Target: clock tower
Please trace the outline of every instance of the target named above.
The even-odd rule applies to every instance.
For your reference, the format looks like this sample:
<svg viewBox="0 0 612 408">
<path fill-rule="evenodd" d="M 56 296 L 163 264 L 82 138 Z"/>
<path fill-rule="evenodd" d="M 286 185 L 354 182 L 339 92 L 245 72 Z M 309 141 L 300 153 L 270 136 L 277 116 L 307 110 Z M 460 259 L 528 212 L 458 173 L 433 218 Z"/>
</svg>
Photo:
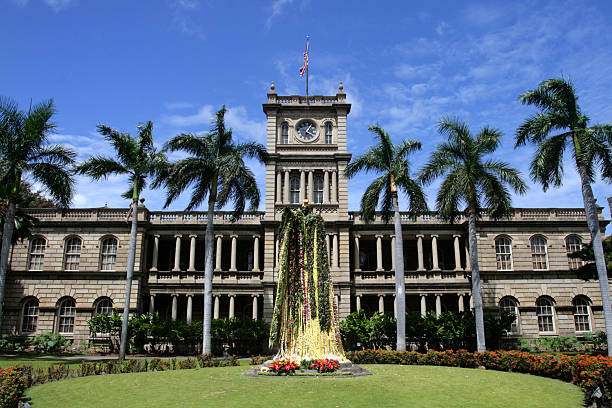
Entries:
<svg viewBox="0 0 612 408">
<path fill-rule="evenodd" d="M 268 287 L 264 309 L 272 312 L 274 287 L 277 270 L 278 238 L 277 233 L 282 211 L 286 207 L 300 207 L 306 199 L 311 210 L 321 215 L 326 222 L 327 244 L 330 261 L 330 269 L 340 317 L 345 317 L 350 311 L 349 227 L 347 182 L 344 171 L 351 157 L 347 152 L 347 142 L 346 121 L 351 105 L 346 102 L 346 96 L 341 82 L 337 94 L 332 96 L 312 95 L 307 97 L 298 95 L 278 96 L 273 83 L 262 108 L 267 117 L 267 148 L 270 158 L 266 165 L 265 219 L 263 223 L 265 227 L 264 265 L 265 271 L 264 280 Z"/>
</svg>

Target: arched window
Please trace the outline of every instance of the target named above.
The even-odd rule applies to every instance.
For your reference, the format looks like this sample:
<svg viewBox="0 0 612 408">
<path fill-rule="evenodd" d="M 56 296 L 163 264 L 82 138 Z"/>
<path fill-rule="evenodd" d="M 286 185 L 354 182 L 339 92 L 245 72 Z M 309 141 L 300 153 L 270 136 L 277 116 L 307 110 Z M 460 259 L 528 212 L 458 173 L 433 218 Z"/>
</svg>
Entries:
<svg viewBox="0 0 612 408">
<path fill-rule="evenodd" d="M 116 238 L 112 237 L 108 237 L 102 241 L 101 250 L 101 260 L 100 264 L 103 271 L 110 271 L 114 270 L 116 259 L 117 250 L 118 242 Z"/>
<path fill-rule="evenodd" d="M 36 333 L 38 315 L 39 313 L 39 303 L 38 299 L 34 298 L 29 298 L 23 305 L 22 314 L 21 333 L 24 334 Z"/>
<path fill-rule="evenodd" d="M 281 125 L 281 144 L 288 144 L 288 124 L 285 123 Z"/>
<path fill-rule="evenodd" d="M 328 123 L 325 126 L 325 143 L 328 144 L 332 144 L 333 142 L 333 136 L 332 132 L 333 130 L 332 124 Z"/>
<path fill-rule="evenodd" d="M 547 245 L 546 241 L 543 237 L 539 236 L 535 236 L 530 239 L 532 258 L 532 264 L 534 270 L 548 270 L 547 255 Z"/>
<path fill-rule="evenodd" d="M 300 198 L 300 180 L 297 178 L 292 178 L 290 182 L 290 202 L 294 204 L 299 204 Z"/>
<path fill-rule="evenodd" d="M 109 316 L 111 316 L 113 311 L 113 305 L 111 299 L 105 297 L 98 300 L 95 307 L 95 314 L 103 314 Z"/>
<path fill-rule="evenodd" d="M 508 270 L 512 270 L 512 261 L 511 242 L 509 238 L 505 237 L 499 237 L 495 239 L 496 258 L 497 264 L 497 270 L 504 271 Z"/>
<path fill-rule="evenodd" d="M 572 257 L 571 254 L 578 251 L 582 250 L 582 243 L 579 237 L 574 236 L 570 236 L 566 238 L 566 250 L 568 258 L 568 264 L 570 269 L 578 269 L 583 265 L 583 261 L 578 257 Z"/>
<path fill-rule="evenodd" d="M 65 249 L 65 270 L 79 270 L 80 258 L 81 251 L 82 245 L 82 241 L 80 237 L 73 236 L 66 240 Z"/>
<path fill-rule="evenodd" d="M 574 316 L 575 328 L 576 332 L 591 332 L 590 306 L 588 300 L 581 296 L 577 296 L 573 301 L 574 312 Z"/>
<path fill-rule="evenodd" d="M 46 241 L 43 237 L 38 237 L 31 240 L 30 246 L 29 263 L 29 270 L 34 271 L 39 271 L 43 269 L 43 264 L 46 246 Z"/>
<path fill-rule="evenodd" d="M 60 303 L 58 313 L 58 332 L 61 334 L 72 334 L 74 331 L 74 326 L 76 310 L 75 301 L 71 298 L 67 298 Z"/>
<path fill-rule="evenodd" d="M 549 333 L 555 332 L 554 315 L 554 308 L 553 304 L 551 300 L 547 298 L 539 298 L 536 302 L 536 308 L 538 320 L 538 326 L 540 332 Z"/>
<path fill-rule="evenodd" d="M 314 203 L 317 204 L 322 204 L 323 202 L 323 179 L 319 177 L 314 179 Z"/>
<path fill-rule="evenodd" d="M 500 300 L 499 307 L 501 312 L 502 311 L 513 314 L 515 316 L 515 320 L 513 321 L 509 332 L 515 334 L 519 333 L 519 312 L 518 308 L 517 303 L 513 298 L 509 297 L 505 297 Z"/>
</svg>

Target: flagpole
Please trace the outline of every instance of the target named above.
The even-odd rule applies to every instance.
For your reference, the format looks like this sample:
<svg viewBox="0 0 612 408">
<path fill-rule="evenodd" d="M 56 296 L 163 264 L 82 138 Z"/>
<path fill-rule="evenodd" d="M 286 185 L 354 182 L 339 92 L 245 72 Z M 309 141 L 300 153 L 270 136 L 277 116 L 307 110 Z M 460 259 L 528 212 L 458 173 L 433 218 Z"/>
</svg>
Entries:
<svg viewBox="0 0 612 408">
<path fill-rule="evenodd" d="M 308 106 L 309 104 L 308 94 L 309 74 L 309 37 L 307 34 L 306 43 L 306 54 L 308 57 L 308 63 L 306 66 L 306 99 Z"/>
</svg>

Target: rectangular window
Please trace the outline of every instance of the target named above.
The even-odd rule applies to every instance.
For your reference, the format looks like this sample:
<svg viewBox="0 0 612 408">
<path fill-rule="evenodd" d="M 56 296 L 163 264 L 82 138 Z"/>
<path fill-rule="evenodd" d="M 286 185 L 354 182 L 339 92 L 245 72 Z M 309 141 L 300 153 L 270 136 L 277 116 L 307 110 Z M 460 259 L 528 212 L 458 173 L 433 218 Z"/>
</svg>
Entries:
<svg viewBox="0 0 612 408">
<path fill-rule="evenodd" d="M 293 204 L 299 204 L 300 200 L 300 180 L 296 178 L 292 178 L 290 184 L 290 202 Z"/>
<path fill-rule="evenodd" d="M 512 269 L 511 250 L 511 244 L 509 239 L 505 238 L 499 238 L 495 240 L 496 254 L 497 270 L 503 271 Z"/>
<path fill-rule="evenodd" d="M 331 124 L 326 124 L 325 127 L 325 143 L 328 144 L 332 144 L 333 142 L 333 132 L 332 134 L 333 128 Z"/>
<path fill-rule="evenodd" d="M 281 127 L 281 144 L 288 144 L 288 126 L 287 124 L 283 124 Z"/>
<path fill-rule="evenodd" d="M 537 303 L 537 311 L 539 331 L 542 332 L 554 332 L 554 316 L 552 306 L 548 301 L 542 301 Z"/>
<path fill-rule="evenodd" d="M 568 258 L 568 265 L 570 269 L 577 269 L 583 266 L 583 262 L 581 258 L 577 257 L 573 257 L 570 255 L 581 250 L 581 241 L 576 237 L 568 237 L 566 240 L 566 250 Z"/>
<path fill-rule="evenodd" d="M 30 255 L 30 261 L 29 270 L 38 271 L 42 270 L 43 266 L 44 256 L 46 245 L 46 241 L 42 238 L 38 238 L 33 240 L 31 244 Z"/>
<path fill-rule="evenodd" d="M 323 180 L 320 178 L 316 178 L 314 181 L 314 203 L 317 204 L 322 204 L 323 202 Z"/>
<path fill-rule="evenodd" d="M 114 238 L 108 238 L 103 241 L 101 252 L 101 270 L 110 271 L 114 270 L 115 265 L 116 261 L 117 247 L 117 240 Z"/>
<path fill-rule="evenodd" d="M 74 271 L 79 270 L 80 258 L 82 242 L 80 238 L 74 237 L 69 239 L 66 243 L 65 262 L 65 270 L 70 270 Z"/>
<path fill-rule="evenodd" d="M 585 300 L 581 299 L 576 299 L 574 303 L 574 310 L 575 330 L 578 332 L 590 332 L 590 322 L 589 305 Z"/>
<path fill-rule="evenodd" d="M 546 241 L 542 238 L 538 237 L 534 237 L 531 239 L 532 261 L 532 265 L 534 270 L 544 270 L 548 269 L 547 260 L 547 246 Z"/>
</svg>

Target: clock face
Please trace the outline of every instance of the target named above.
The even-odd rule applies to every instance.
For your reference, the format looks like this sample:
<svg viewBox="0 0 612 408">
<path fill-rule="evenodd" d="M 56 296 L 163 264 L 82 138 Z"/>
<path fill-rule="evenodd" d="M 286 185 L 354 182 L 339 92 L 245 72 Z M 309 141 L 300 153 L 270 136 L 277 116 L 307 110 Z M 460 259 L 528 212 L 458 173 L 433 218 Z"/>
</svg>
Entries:
<svg viewBox="0 0 612 408">
<path fill-rule="evenodd" d="M 309 121 L 305 121 L 300 123 L 296 130 L 300 138 L 305 141 L 312 141 L 316 136 L 317 131 L 316 126 L 313 122 Z"/>
</svg>

